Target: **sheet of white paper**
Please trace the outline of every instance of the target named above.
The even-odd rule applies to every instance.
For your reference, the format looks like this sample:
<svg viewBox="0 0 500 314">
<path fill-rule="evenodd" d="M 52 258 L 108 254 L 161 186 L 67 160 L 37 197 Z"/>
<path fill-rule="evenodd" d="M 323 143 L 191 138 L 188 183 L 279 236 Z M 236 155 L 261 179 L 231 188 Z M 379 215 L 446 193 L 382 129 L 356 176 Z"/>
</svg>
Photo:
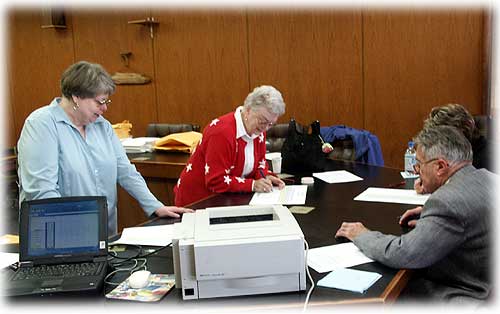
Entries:
<svg viewBox="0 0 500 314">
<path fill-rule="evenodd" d="M 356 270 L 354 269 L 344 268 L 335 270 L 317 282 L 318 286 L 333 288 L 351 291 L 360 293 L 364 293 L 368 289 L 379 279 L 383 276 L 379 273 Z"/>
<path fill-rule="evenodd" d="M 7 267 L 12 264 L 19 261 L 19 254 L 17 253 L 10 253 L 0 252 L 0 268 L 4 268 Z"/>
<path fill-rule="evenodd" d="M 171 243 L 173 235 L 173 224 L 170 225 L 152 226 L 124 228 L 120 238 L 112 243 L 110 244 L 133 244 L 137 245 L 160 246 L 165 246 Z"/>
<path fill-rule="evenodd" d="M 404 189 L 400 189 L 378 188 L 370 187 L 354 198 L 354 200 L 361 201 L 381 202 L 394 203 L 407 204 L 422 205 L 426 202 L 430 195 L 431 194 L 417 194 L 415 190 Z"/>
<path fill-rule="evenodd" d="M 324 181 L 328 183 L 338 183 L 351 182 L 363 180 L 363 178 L 362 178 L 344 170 L 339 170 L 341 171 L 330 171 L 317 173 L 313 173 L 313 176 Z"/>
<path fill-rule="evenodd" d="M 339 244 L 321 247 L 317 248 L 309 249 L 307 259 L 307 265 L 320 273 L 328 272 L 336 269 L 349 267 L 374 261 L 365 255 L 351 242 Z"/>
<path fill-rule="evenodd" d="M 249 204 L 252 205 L 272 205 L 276 204 L 289 205 L 301 205 L 305 204 L 306 197 L 307 193 L 307 185 L 286 185 L 284 189 L 279 190 L 275 187 L 272 192 L 266 193 L 254 193 L 254 194 Z"/>
</svg>

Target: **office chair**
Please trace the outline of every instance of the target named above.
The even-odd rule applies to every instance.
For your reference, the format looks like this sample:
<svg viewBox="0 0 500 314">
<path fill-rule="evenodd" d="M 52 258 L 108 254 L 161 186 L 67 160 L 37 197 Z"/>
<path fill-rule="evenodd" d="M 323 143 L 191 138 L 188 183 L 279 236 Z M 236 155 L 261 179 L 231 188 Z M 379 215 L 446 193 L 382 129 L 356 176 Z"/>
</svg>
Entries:
<svg viewBox="0 0 500 314">
<path fill-rule="evenodd" d="M 181 124 L 159 123 L 153 123 L 148 125 L 146 132 L 146 137 L 163 137 L 170 134 L 175 133 L 187 132 L 192 131 L 200 132 L 200 126 L 192 124 Z"/>
</svg>

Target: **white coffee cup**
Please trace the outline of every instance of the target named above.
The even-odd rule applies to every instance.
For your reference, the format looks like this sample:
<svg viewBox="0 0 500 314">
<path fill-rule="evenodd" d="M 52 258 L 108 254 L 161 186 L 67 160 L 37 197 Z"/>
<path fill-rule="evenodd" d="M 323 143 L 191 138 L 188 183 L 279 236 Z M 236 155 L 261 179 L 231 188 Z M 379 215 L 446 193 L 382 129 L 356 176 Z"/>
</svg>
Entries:
<svg viewBox="0 0 500 314">
<path fill-rule="evenodd" d="M 272 162 L 272 167 L 273 173 L 274 173 L 278 174 L 282 172 L 281 171 L 282 157 L 275 157 L 271 160 Z"/>
</svg>

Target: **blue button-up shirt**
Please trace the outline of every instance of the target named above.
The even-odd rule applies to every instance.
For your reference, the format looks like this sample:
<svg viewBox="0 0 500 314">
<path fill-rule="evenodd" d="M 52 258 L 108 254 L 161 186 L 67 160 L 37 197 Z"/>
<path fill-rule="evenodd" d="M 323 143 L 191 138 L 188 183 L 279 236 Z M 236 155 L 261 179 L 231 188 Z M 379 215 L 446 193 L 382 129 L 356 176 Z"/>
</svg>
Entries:
<svg viewBox="0 0 500 314">
<path fill-rule="evenodd" d="M 60 105 L 61 98 L 55 98 L 50 105 L 37 109 L 29 115 L 24 124 L 18 144 L 19 178 L 21 186 L 20 193 L 20 201 L 45 198 L 73 196 L 106 196 L 108 205 L 108 231 L 109 235 L 117 234 L 117 182 L 138 201 L 148 216 L 162 205 L 149 190 L 144 180 L 128 159 L 122 145 L 114 132 L 110 123 L 100 115 L 94 122 L 85 126 L 86 138 L 83 138 Z"/>
</svg>

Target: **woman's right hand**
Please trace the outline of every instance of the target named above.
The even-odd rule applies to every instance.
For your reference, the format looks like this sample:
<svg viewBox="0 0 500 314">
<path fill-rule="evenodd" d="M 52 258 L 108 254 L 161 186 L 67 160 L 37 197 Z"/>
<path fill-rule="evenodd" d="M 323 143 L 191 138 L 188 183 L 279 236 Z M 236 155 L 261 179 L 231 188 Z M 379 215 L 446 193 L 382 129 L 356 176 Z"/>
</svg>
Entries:
<svg viewBox="0 0 500 314">
<path fill-rule="evenodd" d="M 271 180 L 264 178 L 260 178 L 262 179 L 255 180 L 254 183 L 254 192 L 271 192 L 273 188 Z"/>
</svg>

